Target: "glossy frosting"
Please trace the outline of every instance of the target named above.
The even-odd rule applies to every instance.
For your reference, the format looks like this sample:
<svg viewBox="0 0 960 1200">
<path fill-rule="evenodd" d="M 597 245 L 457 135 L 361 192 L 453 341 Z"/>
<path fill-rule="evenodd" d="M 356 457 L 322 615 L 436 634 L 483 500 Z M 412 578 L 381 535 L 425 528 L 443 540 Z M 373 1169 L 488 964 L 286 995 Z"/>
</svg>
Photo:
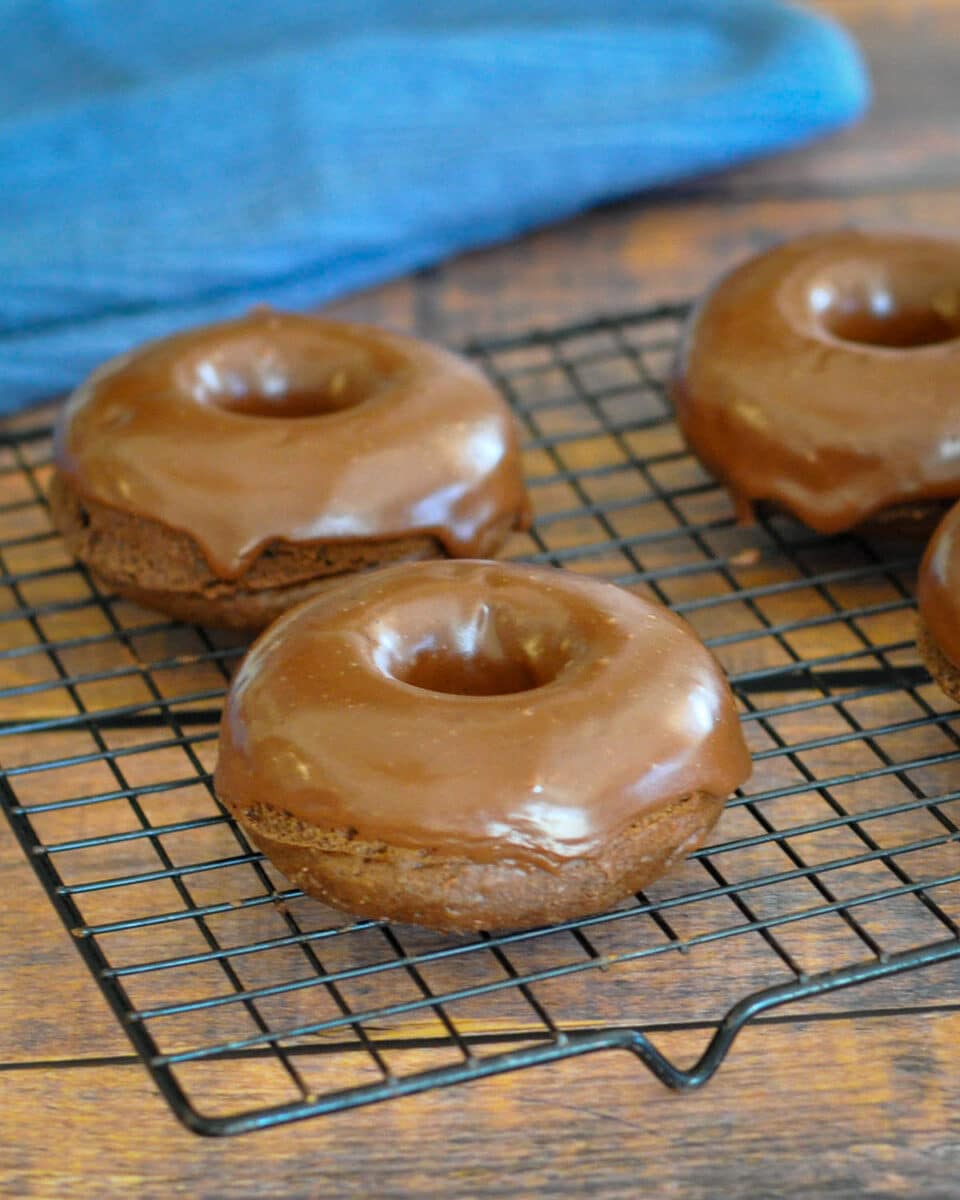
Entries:
<svg viewBox="0 0 960 1200">
<path fill-rule="evenodd" d="M 436 850 L 478 861 L 527 860 L 549 869 L 573 857 L 601 855 L 607 841 L 637 818 L 699 791 L 724 798 L 749 776 L 750 762 L 728 686 L 715 660 L 679 616 L 616 587 L 561 571 L 503 563 L 437 561 L 399 566 L 355 577 L 282 617 L 255 643 L 234 680 L 224 710 L 215 785 L 222 800 L 237 812 L 250 804 L 268 804 L 322 828 L 353 828 L 363 840 Z"/>
<path fill-rule="evenodd" d="M 802 238 L 761 254 L 722 279 L 693 315 L 678 363 L 673 392 L 679 422 L 694 453 L 731 488 L 741 518 L 750 519 L 753 500 L 774 500 L 817 531 L 832 532 L 853 526 L 876 511 L 899 503 L 960 495 L 960 243 L 910 235 L 837 232 Z"/>
<path fill-rule="evenodd" d="M 453 556 L 493 554 L 509 527 L 524 520 L 527 509 L 513 418 L 500 396 L 472 364 L 437 347 L 367 327 L 257 309 L 245 318 L 178 334 L 114 359 L 95 372 L 69 399 L 56 430 L 55 463 L 83 496 L 190 533 L 217 576 L 234 580 L 270 541 L 303 542 L 400 537 L 416 532 L 433 534 Z"/>
<path fill-rule="evenodd" d="M 920 615 L 930 634 L 943 654 L 960 670 L 960 504 L 953 506 L 940 523 L 928 545 L 922 561 L 918 577 L 918 603 Z"/>
</svg>

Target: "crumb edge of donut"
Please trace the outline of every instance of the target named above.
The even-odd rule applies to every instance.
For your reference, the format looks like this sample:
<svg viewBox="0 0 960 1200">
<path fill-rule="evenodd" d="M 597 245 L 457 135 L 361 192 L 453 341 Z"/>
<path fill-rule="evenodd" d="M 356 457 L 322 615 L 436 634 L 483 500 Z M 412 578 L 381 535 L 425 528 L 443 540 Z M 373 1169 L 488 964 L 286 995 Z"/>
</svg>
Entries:
<svg viewBox="0 0 960 1200">
<path fill-rule="evenodd" d="M 338 910 L 360 917 L 398 921 L 449 933 L 496 932 L 546 925 L 603 911 L 643 888 L 702 845 L 722 813 L 727 798 L 696 791 L 639 819 L 608 841 L 599 855 L 568 860 L 552 870 L 527 862 L 507 861 L 486 862 L 362 839 L 352 829 L 323 829 L 265 803 L 236 806 L 225 795 L 219 797 L 249 838 L 291 882 L 308 894 Z"/>
<path fill-rule="evenodd" d="M 918 615 L 916 622 L 916 643 L 921 660 L 935 682 L 948 698 L 960 704 L 960 669 L 943 653 L 922 616 Z"/>
<path fill-rule="evenodd" d="M 90 569 L 98 581 L 129 600 L 180 620 L 244 631 L 262 629 L 290 607 L 356 573 L 395 563 L 447 557 L 436 538 L 422 533 L 394 539 L 313 542 L 300 545 L 277 542 L 266 546 L 236 581 L 215 577 L 192 535 L 151 518 L 125 512 L 81 496 L 68 478 L 55 468 L 46 493 L 53 521 L 71 554 Z"/>
</svg>

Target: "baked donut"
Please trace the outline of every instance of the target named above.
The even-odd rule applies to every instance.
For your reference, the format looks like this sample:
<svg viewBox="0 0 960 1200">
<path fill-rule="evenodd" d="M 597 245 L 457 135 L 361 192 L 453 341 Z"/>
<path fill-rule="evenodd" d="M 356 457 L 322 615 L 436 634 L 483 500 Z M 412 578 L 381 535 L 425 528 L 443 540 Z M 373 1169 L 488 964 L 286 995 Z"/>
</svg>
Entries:
<svg viewBox="0 0 960 1200">
<path fill-rule="evenodd" d="M 398 560 L 495 554 L 511 528 L 526 521 L 527 507 L 513 417 L 501 397 L 474 365 L 435 346 L 368 327 L 259 309 L 244 318 L 185 332 L 143 346 L 100 367 L 68 400 L 55 430 L 55 470 L 50 491 L 52 513 L 72 552 L 118 593 L 178 618 L 237 628 L 258 628 L 338 575 Z"/>
<path fill-rule="evenodd" d="M 641 888 L 703 842 L 729 795 L 750 774 L 750 762 L 726 680 L 713 657 L 679 616 L 615 586 L 559 570 L 481 561 L 403 564 L 353 578 L 289 612 L 259 638 L 241 665 L 228 694 L 221 723 L 215 792 L 255 844 L 299 887 L 337 908 L 366 917 L 396 919 L 450 932 L 528 927 L 596 912 Z"/>
<path fill-rule="evenodd" d="M 918 573 L 918 646 L 922 660 L 941 689 L 952 699 L 960 703 L 960 504 L 953 507 L 941 521 L 927 547 Z"/>
<path fill-rule="evenodd" d="M 740 520 L 751 521 L 755 501 L 771 501 L 823 534 L 852 528 L 882 510 L 960 496 L 960 243 L 907 234 L 875 234 L 844 231 L 813 235 L 783 244 L 748 261 L 721 280 L 692 314 L 671 385 L 678 421 L 692 451 L 731 491 Z"/>
</svg>

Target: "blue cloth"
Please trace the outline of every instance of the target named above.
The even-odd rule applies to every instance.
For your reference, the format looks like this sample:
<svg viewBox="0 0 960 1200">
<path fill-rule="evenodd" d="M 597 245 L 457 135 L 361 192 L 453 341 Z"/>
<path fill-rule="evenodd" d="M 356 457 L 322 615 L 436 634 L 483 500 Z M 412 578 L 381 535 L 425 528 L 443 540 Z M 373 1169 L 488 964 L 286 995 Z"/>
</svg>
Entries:
<svg viewBox="0 0 960 1200">
<path fill-rule="evenodd" d="M 595 203 L 719 168 L 804 140 L 856 118 L 867 104 L 868 84 L 857 51 L 845 34 L 824 18 L 773 0 L 186 0 L 0 0 L 0 411 L 67 389 L 102 359 L 149 336 L 243 311 L 255 301 L 300 308 L 576 212 Z"/>
</svg>

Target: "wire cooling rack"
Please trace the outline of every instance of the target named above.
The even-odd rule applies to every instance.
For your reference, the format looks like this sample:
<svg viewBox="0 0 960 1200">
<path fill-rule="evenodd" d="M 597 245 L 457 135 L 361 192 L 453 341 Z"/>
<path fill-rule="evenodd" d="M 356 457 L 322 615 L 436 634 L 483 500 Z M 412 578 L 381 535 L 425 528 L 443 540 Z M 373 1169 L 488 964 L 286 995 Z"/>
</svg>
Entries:
<svg viewBox="0 0 960 1200">
<path fill-rule="evenodd" d="M 728 499 L 684 450 L 662 387 L 684 309 L 666 307 L 472 346 L 518 413 L 526 438 L 526 470 L 538 517 L 532 530 L 512 540 L 506 554 L 612 580 L 674 606 L 712 647 L 731 677 L 755 760 L 754 779 L 730 803 L 709 845 L 668 876 L 607 914 L 512 935 L 457 938 L 337 914 L 293 889 L 246 841 L 216 802 L 210 784 L 220 703 L 243 644 L 200 628 L 174 624 L 106 593 L 66 554 L 43 501 L 51 454 L 48 429 L 9 435 L 0 445 L 0 781 L 6 815 L 75 943 L 162 1093 L 188 1127 L 206 1134 L 237 1133 L 606 1048 L 629 1049 L 670 1087 L 696 1087 L 715 1071 L 748 1018 L 793 1000 L 810 1019 L 837 1012 L 850 986 L 896 974 L 895 1007 L 941 1003 L 929 973 L 908 970 L 960 956 L 960 738 L 959 715 L 918 666 L 913 643 L 913 579 L 920 543 L 878 543 L 863 535 L 816 537 L 784 516 L 767 514 L 749 530 L 736 526 Z M 678 1069 L 653 1043 L 658 1029 L 703 1028 L 705 1049 L 691 1070 Z"/>
</svg>

